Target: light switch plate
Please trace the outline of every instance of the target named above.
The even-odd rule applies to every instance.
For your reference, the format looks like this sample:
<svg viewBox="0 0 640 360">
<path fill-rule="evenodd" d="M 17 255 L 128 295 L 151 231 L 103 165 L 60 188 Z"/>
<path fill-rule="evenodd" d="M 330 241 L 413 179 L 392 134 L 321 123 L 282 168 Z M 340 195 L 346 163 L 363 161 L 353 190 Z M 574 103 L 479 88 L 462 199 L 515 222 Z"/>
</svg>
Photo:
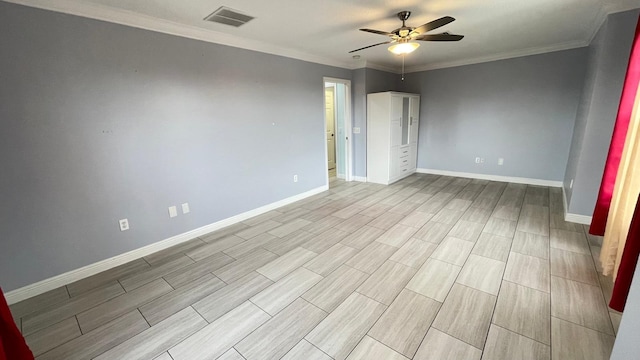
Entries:
<svg viewBox="0 0 640 360">
<path fill-rule="evenodd" d="M 177 216 L 178 215 L 176 206 L 172 206 L 168 208 L 169 214 L 170 217 L 172 218 Z"/>
<path fill-rule="evenodd" d="M 181 205 L 183 214 L 186 214 L 190 212 L 189 204 L 188 203 L 184 203 Z"/>
</svg>

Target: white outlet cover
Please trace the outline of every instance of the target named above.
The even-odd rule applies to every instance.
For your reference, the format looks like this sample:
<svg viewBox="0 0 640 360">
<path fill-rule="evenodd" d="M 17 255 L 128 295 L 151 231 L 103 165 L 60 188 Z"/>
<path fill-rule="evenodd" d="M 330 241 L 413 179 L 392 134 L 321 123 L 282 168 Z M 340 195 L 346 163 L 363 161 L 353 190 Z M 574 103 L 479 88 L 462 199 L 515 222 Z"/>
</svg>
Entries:
<svg viewBox="0 0 640 360">
<path fill-rule="evenodd" d="M 360 127 L 354 127 L 353 129 L 353 133 L 355 134 L 359 134 L 360 132 Z"/>
<path fill-rule="evenodd" d="M 499 158 L 498 161 L 498 165 L 503 165 L 504 163 L 504 158 Z"/>
<path fill-rule="evenodd" d="M 181 205 L 183 214 L 186 214 L 190 212 L 189 204 L 188 203 L 184 203 Z"/>
<path fill-rule="evenodd" d="M 129 230 L 129 226 L 128 219 L 122 219 L 118 221 L 120 222 L 119 223 L 120 231 L 124 231 Z"/>
<path fill-rule="evenodd" d="M 168 208 L 169 214 L 170 217 L 172 218 L 177 216 L 178 215 L 176 206 L 172 206 Z"/>
</svg>

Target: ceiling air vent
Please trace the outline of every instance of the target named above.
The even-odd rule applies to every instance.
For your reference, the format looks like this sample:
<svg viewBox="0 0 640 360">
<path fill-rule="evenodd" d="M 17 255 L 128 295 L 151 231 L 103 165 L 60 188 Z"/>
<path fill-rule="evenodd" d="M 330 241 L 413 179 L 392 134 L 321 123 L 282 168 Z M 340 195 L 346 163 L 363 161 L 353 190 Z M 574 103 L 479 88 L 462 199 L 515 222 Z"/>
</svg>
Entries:
<svg viewBox="0 0 640 360">
<path fill-rule="evenodd" d="M 217 23 L 238 27 L 245 24 L 254 18 L 254 17 L 243 14 L 235 10 L 222 6 L 215 11 L 211 14 L 204 18 L 204 20 L 212 22 Z"/>
</svg>

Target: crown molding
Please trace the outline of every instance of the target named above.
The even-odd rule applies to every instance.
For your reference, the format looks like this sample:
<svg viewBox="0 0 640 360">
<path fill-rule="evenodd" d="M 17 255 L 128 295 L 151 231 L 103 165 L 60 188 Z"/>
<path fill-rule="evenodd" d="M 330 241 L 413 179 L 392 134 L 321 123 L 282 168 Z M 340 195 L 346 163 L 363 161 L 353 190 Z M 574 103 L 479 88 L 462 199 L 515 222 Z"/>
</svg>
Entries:
<svg viewBox="0 0 640 360">
<path fill-rule="evenodd" d="M 330 66 L 353 70 L 363 68 L 368 68 L 398 74 L 402 71 L 397 67 L 379 64 L 365 60 L 351 61 L 341 61 L 279 46 L 261 41 L 253 40 L 198 27 L 178 23 L 132 12 L 91 3 L 72 0 L 0 0 L 10 3 L 88 18 L 171 35 L 275 55 Z M 549 46 L 525 49 L 479 57 L 434 63 L 405 68 L 405 73 L 409 73 L 461 66 L 527 56 L 588 46 L 591 42 L 606 19 L 608 14 L 630 10 L 638 6 L 627 4 L 601 4 L 600 9 L 594 21 L 588 37 L 585 41 L 575 41 Z"/>
<path fill-rule="evenodd" d="M 640 5 L 636 3 L 632 4 L 616 3 L 609 3 L 602 6 L 605 13 L 606 14 L 611 14 L 630 10 L 639 9 L 640 9 Z"/>
<path fill-rule="evenodd" d="M 462 66 L 488 62 L 535 55 L 571 49 L 585 47 L 589 45 L 586 41 L 572 41 L 565 43 L 543 47 L 530 48 L 509 52 L 495 54 L 488 56 L 445 62 L 427 64 L 425 65 L 412 67 L 405 69 L 405 73 L 411 73 L 430 70 Z"/>
<path fill-rule="evenodd" d="M 590 33 L 588 39 L 588 44 L 591 44 L 597 34 L 599 30 L 605 22 L 607 18 L 609 13 L 605 8 L 606 7 L 602 5 L 601 4 L 600 9 L 593 22 L 591 23 L 593 24 L 590 30 Z"/>
<path fill-rule="evenodd" d="M 1 0 L 6 2 L 93 19 L 176 36 L 260 52 L 330 66 L 348 69 L 353 69 L 354 65 L 349 62 L 344 62 L 278 46 L 261 41 L 253 40 L 198 27 L 187 25 L 119 9 L 84 2 L 65 0 Z"/>
<path fill-rule="evenodd" d="M 399 74 L 401 72 L 396 68 L 390 67 L 366 61 L 365 60 L 364 66 L 361 66 L 370 69 L 378 70 L 393 73 Z"/>
</svg>

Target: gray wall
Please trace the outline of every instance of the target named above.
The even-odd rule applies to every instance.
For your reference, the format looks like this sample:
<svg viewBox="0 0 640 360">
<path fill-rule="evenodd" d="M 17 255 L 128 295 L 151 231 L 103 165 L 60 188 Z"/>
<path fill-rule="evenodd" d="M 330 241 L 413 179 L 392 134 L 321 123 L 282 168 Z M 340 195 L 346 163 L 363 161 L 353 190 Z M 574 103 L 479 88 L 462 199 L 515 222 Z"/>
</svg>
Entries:
<svg viewBox="0 0 640 360">
<path fill-rule="evenodd" d="M 593 212 L 602 177 L 616 117 L 638 16 L 638 10 L 609 15 L 589 47 L 587 73 L 574 128 L 570 154 L 567 164 L 564 185 L 569 213 L 591 216 Z M 570 189 L 571 180 L 575 181 Z"/>
<path fill-rule="evenodd" d="M 425 168 L 461 172 L 530 178 L 557 181 L 563 180 L 576 113 L 582 87 L 586 63 L 586 48 L 576 49 L 465 66 L 406 74 L 405 91 L 421 93 L 420 129 L 418 151 L 418 168 Z M 475 157 L 483 157 L 486 163 L 479 165 L 475 163 Z M 497 160 L 504 157 L 504 166 L 497 166 Z"/>
<path fill-rule="evenodd" d="M 350 79 L 352 71 L 151 32 L 133 28 L 0 2 L 0 119 L 3 125 L 0 134 L 0 231 L 0 286 L 7 291 L 114 256 L 326 184 L 323 76 Z M 166 207 L 189 201 L 192 213 L 169 219 Z M 129 218 L 131 230 L 120 233 L 116 222 L 121 218 Z M 292 175 L 299 174 L 299 183 L 292 183 Z"/>
<path fill-rule="evenodd" d="M 400 79 L 400 75 L 383 71 L 366 68 L 354 70 L 352 84 L 353 88 L 354 116 L 354 127 L 358 127 L 362 130 L 360 134 L 354 134 L 354 175 L 360 177 L 366 177 L 366 95 L 370 93 L 389 91 L 397 91 L 401 88 Z"/>
</svg>

